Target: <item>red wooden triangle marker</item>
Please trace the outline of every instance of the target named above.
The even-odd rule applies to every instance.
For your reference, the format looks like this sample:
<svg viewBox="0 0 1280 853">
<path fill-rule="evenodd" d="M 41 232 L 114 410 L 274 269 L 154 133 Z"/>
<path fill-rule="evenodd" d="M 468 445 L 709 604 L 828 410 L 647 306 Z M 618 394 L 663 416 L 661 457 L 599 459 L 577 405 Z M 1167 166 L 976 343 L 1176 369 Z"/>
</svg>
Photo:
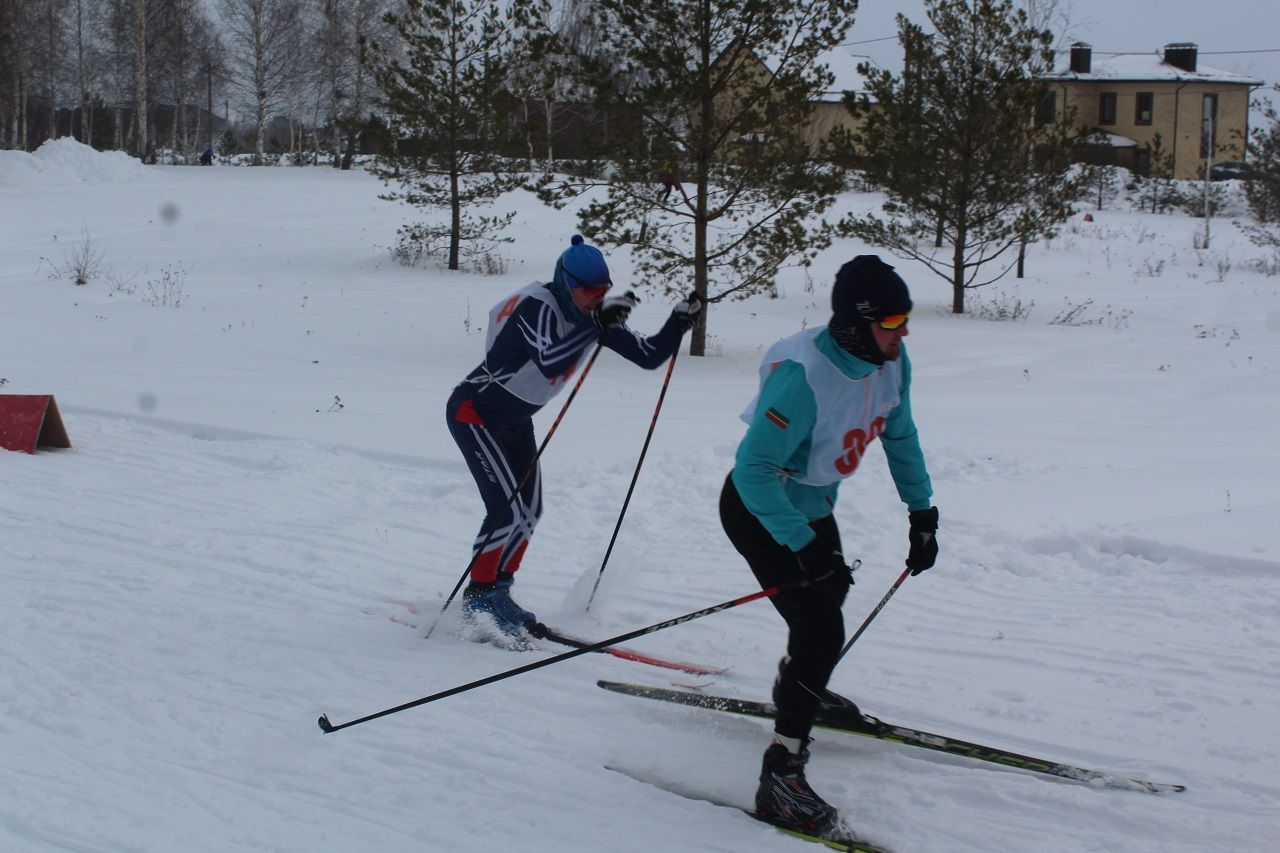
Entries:
<svg viewBox="0 0 1280 853">
<path fill-rule="evenodd" d="M 71 444 L 54 399 L 53 395 L 0 395 L 0 449 L 34 453 L 37 447 L 71 448 Z"/>
</svg>

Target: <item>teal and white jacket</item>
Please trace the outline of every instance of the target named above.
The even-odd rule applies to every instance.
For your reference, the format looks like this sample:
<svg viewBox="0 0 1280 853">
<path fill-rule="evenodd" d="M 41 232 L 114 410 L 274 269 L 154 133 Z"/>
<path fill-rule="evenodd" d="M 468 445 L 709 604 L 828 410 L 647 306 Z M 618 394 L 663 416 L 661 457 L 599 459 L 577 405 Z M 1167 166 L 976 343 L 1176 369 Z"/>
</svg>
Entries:
<svg viewBox="0 0 1280 853">
<path fill-rule="evenodd" d="M 910 512 L 931 506 L 932 488 L 911 411 L 909 392 L 911 367 L 904 343 L 899 359 L 877 367 L 841 350 L 825 327 L 818 330 L 805 330 L 780 341 L 768 350 L 760 369 L 760 391 L 741 416 L 749 427 L 736 452 L 733 481 L 744 503 L 778 542 L 797 552 L 815 538 L 809 522 L 832 514 L 841 480 L 853 475 L 871 442 L 880 437 L 898 493 Z"/>
</svg>

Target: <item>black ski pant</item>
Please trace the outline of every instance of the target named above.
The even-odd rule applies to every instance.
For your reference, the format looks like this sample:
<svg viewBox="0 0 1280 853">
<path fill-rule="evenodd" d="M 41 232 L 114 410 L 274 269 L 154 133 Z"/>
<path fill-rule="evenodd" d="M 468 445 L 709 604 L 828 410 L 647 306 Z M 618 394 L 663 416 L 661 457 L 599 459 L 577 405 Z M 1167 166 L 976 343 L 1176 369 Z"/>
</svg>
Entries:
<svg viewBox="0 0 1280 853">
<path fill-rule="evenodd" d="M 814 586 L 778 593 L 769 599 L 788 625 L 789 635 L 786 660 L 780 671 L 773 698 L 776 705 L 775 732 L 785 737 L 808 739 L 820 701 L 845 639 L 841 606 L 848 591 L 849 581 L 847 577 L 830 579 Z M 745 559 L 763 589 L 794 581 L 805 576 L 795 552 L 777 542 L 757 518 L 744 505 L 730 474 L 722 490 L 720 508 L 722 525 L 732 544 Z M 818 538 L 840 549 L 840 536 L 834 518 L 829 515 L 810 523 Z"/>
</svg>

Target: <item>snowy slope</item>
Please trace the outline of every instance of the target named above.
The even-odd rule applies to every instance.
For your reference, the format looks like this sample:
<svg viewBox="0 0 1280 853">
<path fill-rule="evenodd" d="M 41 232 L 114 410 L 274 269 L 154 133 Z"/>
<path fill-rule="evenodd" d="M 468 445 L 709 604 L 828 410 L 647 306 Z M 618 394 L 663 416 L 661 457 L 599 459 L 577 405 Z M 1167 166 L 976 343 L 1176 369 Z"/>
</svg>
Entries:
<svg viewBox="0 0 1280 853">
<path fill-rule="evenodd" d="M 480 357 L 488 306 L 526 281 L 547 276 L 574 220 L 521 195 L 509 274 L 492 278 L 394 266 L 385 252 L 409 212 L 382 201 L 370 176 L 319 169 L 146 168 L 140 177 L 99 156 L 64 152 L 57 181 L 4 152 L 0 175 L 0 394 L 55 393 L 74 449 L 0 458 L 0 851 L 765 851 L 810 849 L 734 812 L 676 797 L 604 769 L 618 765 L 747 803 L 769 733 L 768 723 L 608 694 L 594 680 L 697 683 L 716 693 L 765 698 L 785 636 L 769 604 L 756 602 L 631 642 L 649 653 L 728 666 L 727 674 L 703 680 L 592 654 L 327 736 L 314 720 L 345 721 L 564 651 L 514 653 L 460 639 L 452 611 L 428 642 L 399 621 L 429 622 L 464 568 L 481 505 L 442 421 L 448 390 Z M 1248 268 L 1265 255 L 1220 220 L 1211 251 L 1193 249 L 1199 221 L 1106 210 L 1031 252 L 1028 280 L 1001 284 L 1001 298 L 1036 302 L 1030 318 L 1016 323 L 949 316 L 946 283 L 903 262 L 918 307 L 911 321 L 916 410 L 943 518 L 939 567 L 906 583 L 837 670 L 832 685 L 884 718 L 1087 766 L 1189 785 L 1173 797 L 1102 790 L 826 732 L 815 745 L 809 778 L 866 835 L 899 851 L 1272 851 L 1280 834 L 1280 746 L 1271 726 L 1280 697 L 1280 552 L 1272 539 L 1280 473 L 1280 280 Z M 680 356 L 649 454 L 595 605 L 583 613 L 662 381 L 608 353 L 601 356 L 545 454 L 547 511 L 516 588 L 519 601 L 562 630 L 600 639 L 755 591 L 751 576 L 720 531 L 715 508 L 763 347 L 802 325 L 826 321 L 825 284 L 841 261 L 867 248 L 846 242 L 819 259 L 812 294 L 798 272 L 783 282 L 781 298 L 713 307 L 711 358 Z M 858 625 L 898 575 L 905 550 L 905 513 L 875 452 L 837 507 L 848 551 L 864 561 L 845 618 Z M 85 231 L 97 241 L 109 271 L 84 288 L 48 276 Z M 652 296 L 632 316 L 637 329 L 656 329 L 670 305 Z M 1082 326 L 1050 325 L 1062 309 L 1089 301 Z M 631 284 L 622 254 L 610 260 L 617 280 Z M 543 435 L 564 398 L 538 416 Z"/>
</svg>

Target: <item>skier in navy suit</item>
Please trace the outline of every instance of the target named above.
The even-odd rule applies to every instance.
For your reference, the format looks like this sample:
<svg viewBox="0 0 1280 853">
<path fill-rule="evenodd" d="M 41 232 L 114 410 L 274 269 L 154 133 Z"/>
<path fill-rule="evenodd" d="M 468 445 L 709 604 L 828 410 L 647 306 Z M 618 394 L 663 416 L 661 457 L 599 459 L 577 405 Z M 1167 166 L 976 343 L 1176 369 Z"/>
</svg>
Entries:
<svg viewBox="0 0 1280 853">
<path fill-rule="evenodd" d="M 503 634 L 515 638 L 537 621 L 535 615 L 514 603 L 510 588 L 542 511 L 540 472 L 534 461 L 537 450 L 531 417 L 568 384 L 584 352 L 597 341 L 645 369 L 655 369 L 671 357 L 702 308 L 696 292 L 677 304 L 663 327 L 654 336 L 641 336 L 625 324 L 638 299 L 631 293 L 609 296 L 612 282 L 603 254 L 575 234 L 568 249 L 559 257 L 551 283 L 532 282 L 495 306 L 490 312 L 485 358 L 453 391 L 446 406 L 447 424 L 464 457 L 485 503 L 486 516 L 474 543 L 470 582 L 463 594 L 467 615 L 487 614 Z M 475 553 L 488 538 L 484 553 Z"/>
</svg>

